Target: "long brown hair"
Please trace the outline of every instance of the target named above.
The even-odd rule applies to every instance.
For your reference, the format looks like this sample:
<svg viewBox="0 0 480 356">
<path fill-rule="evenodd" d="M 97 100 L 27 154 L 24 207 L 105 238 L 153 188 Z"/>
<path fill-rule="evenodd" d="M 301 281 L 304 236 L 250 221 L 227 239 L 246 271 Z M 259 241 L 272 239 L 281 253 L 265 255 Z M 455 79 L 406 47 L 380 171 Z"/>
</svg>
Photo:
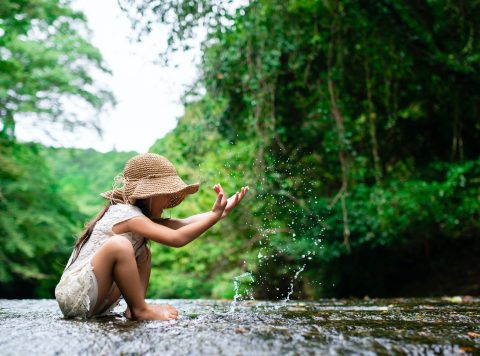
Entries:
<svg viewBox="0 0 480 356">
<path fill-rule="evenodd" d="M 71 266 L 78 257 L 82 248 L 87 242 L 90 238 L 94 230 L 96 224 L 105 214 L 111 206 L 117 204 L 109 201 L 95 217 L 91 221 L 87 222 L 84 229 L 77 239 L 74 246 L 75 255 L 71 262 L 65 269 Z M 134 205 L 141 209 L 142 213 L 153 221 L 157 223 L 161 223 L 169 218 L 154 217 L 152 216 L 149 204 L 149 198 L 146 199 L 137 199 Z M 144 238 L 142 245 L 138 248 L 140 248 L 144 245 L 146 245 L 149 240 Z M 151 257 L 150 256 L 150 250 L 151 249 L 147 248 L 147 258 Z"/>
</svg>

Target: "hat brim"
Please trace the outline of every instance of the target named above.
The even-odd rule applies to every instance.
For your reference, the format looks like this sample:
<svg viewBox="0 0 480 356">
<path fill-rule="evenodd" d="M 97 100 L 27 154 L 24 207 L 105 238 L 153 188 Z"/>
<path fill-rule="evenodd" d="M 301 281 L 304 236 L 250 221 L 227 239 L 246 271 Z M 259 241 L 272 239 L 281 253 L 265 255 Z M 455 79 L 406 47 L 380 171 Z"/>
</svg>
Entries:
<svg viewBox="0 0 480 356">
<path fill-rule="evenodd" d="M 158 195 L 169 195 L 170 197 L 168 205 L 164 208 L 172 208 L 180 204 L 187 195 L 196 193 L 199 189 L 199 183 L 189 184 L 188 186 L 179 176 L 168 176 L 164 177 L 152 178 L 140 180 L 132 193 L 128 195 L 128 202 L 134 204 L 137 199 L 143 199 Z M 99 194 L 105 198 L 119 203 L 125 203 L 123 195 L 124 190 L 121 188 Z"/>
<path fill-rule="evenodd" d="M 139 182 L 131 196 L 134 199 L 143 199 L 158 195 L 170 195 L 170 199 L 169 204 L 164 208 L 172 208 L 180 204 L 187 195 L 196 193 L 199 189 L 199 183 L 196 183 L 188 185 L 178 176 L 167 176 L 169 177 L 164 177 L 142 180 Z"/>
</svg>

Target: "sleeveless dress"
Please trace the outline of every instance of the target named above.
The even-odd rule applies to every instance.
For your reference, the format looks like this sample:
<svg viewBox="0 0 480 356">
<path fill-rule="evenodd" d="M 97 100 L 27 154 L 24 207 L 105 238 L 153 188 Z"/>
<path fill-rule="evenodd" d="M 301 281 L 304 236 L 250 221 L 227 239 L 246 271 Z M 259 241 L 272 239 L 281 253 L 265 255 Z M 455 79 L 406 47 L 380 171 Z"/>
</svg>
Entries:
<svg viewBox="0 0 480 356">
<path fill-rule="evenodd" d="M 55 289 L 55 297 L 64 316 L 85 319 L 93 316 L 93 309 L 96 303 L 98 295 L 98 287 L 91 260 L 96 251 L 112 236 L 117 235 L 112 231 L 112 227 L 116 224 L 138 216 L 145 216 L 139 207 L 129 204 L 115 204 L 110 206 L 104 215 L 95 225 L 93 232 L 89 239 L 84 245 L 74 263 L 70 266 L 70 262 L 73 258 L 75 254 L 75 249 L 72 253 L 62 275 L 60 280 Z M 126 237 L 132 244 L 134 248 L 136 258 L 140 255 L 144 237 L 133 233 L 117 234 Z M 96 315 L 105 315 L 110 313 L 118 304 L 122 298 L 122 295 L 106 311 Z M 106 299 L 100 310 L 102 310 L 109 301 Z M 114 281 L 109 293 L 113 290 L 115 283 Z"/>
</svg>

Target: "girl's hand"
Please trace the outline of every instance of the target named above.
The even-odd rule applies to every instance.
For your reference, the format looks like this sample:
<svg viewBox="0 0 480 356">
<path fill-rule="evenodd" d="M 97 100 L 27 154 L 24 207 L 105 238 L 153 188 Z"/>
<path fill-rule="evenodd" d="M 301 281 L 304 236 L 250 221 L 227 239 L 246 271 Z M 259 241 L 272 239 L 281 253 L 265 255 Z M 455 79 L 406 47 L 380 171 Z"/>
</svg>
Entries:
<svg viewBox="0 0 480 356">
<path fill-rule="evenodd" d="M 224 193 L 223 188 L 219 185 L 221 184 L 216 184 L 213 188 L 216 192 L 217 193 L 217 197 L 215 202 L 212 208 L 212 212 L 213 212 L 217 215 L 219 219 L 221 219 L 225 209 L 227 205 L 227 200 Z"/>
<path fill-rule="evenodd" d="M 229 198 L 228 198 L 226 207 L 225 208 L 221 217 L 221 219 L 222 219 L 230 213 L 233 209 L 243 198 L 249 189 L 249 185 L 241 188 L 240 192 L 237 192 Z M 218 195 L 219 191 L 219 187 L 215 186 L 214 188 Z"/>
</svg>

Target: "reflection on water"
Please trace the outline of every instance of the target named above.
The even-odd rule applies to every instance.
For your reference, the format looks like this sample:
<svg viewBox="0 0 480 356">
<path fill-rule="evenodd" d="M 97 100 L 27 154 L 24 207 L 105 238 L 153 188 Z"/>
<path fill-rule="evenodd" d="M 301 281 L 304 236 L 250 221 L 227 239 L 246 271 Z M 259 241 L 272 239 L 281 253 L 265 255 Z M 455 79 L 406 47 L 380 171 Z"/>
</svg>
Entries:
<svg viewBox="0 0 480 356">
<path fill-rule="evenodd" d="M 130 321 L 122 317 L 120 313 L 126 307 L 123 301 L 115 310 L 119 314 L 87 321 L 63 318 L 54 300 L 0 300 L 0 342 L 2 355 L 40 354 L 44 355 L 63 354 L 170 354 L 174 355 L 217 354 L 240 355 L 246 354 L 269 355 L 320 354 L 392 354 L 480 354 L 480 298 L 453 297 L 430 299 L 380 299 L 358 300 L 327 299 L 314 302 L 290 302 L 236 301 L 235 312 L 231 312 L 231 301 L 195 300 L 149 300 L 150 303 L 171 304 L 178 308 L 181 316 L 179 320 L 166 322 L 158 321 L 144 322 Z"/>
</svg>

